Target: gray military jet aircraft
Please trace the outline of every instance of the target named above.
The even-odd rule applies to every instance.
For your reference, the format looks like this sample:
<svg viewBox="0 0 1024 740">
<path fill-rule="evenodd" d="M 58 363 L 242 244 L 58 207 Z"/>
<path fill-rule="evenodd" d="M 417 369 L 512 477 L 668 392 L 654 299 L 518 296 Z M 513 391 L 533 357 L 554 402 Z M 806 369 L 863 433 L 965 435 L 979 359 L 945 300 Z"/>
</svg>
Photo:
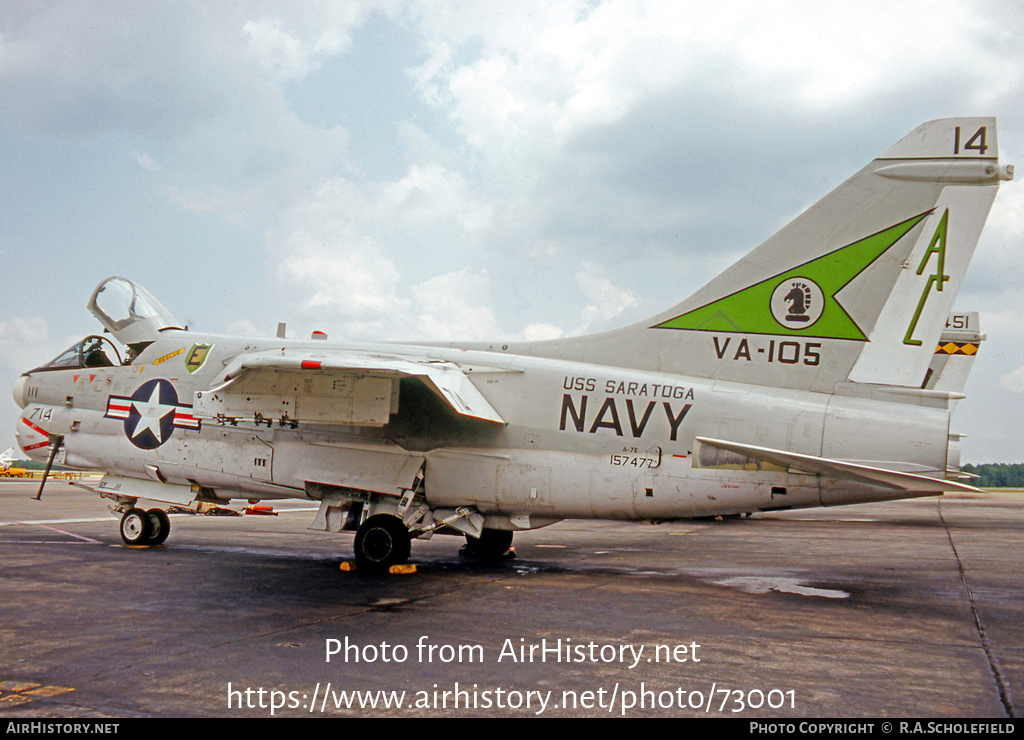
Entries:
<svg viewBox="0 0 1024 740">
<path fill-rule="evenodd" d="M 571 518 L 665 520 L 877 501 L 972 490 L 959 473 L 959 435 L 949 432 L 950 417 L 981 339 L 976 314 L 950 311 L 1000 182 L 1012 178 L 1012 166 L 999 165 L 994 118 L 957 118 L 925 123 L 684 302 L 644 322 L 605 333 L 544 342 L 404 345 L 237 338 L 190 333 L 145 289 L 119 276 L 102 281 L 87 304 L 108 334 L 87 337 L 52 361 L 21 376 L 12 394 L 23 410 L 16 433 L 20 449 L 35 459 L 108 472 L 93 491 L 115 501 L 126 543 L 158 544 L 167 537 L 170 522 L 162 508 L 139 509 L 139 500 L 178 504 L 306 497 L 321 504 L 312 528 L 336 532 L 355 528 L 355 556 L 360 569 L 379 572 L 408 559 L 411 540 L 439 533 L 464 534 L 473 553 L 493 557 L 507 552 L 514 533 Z"/>
</svg>

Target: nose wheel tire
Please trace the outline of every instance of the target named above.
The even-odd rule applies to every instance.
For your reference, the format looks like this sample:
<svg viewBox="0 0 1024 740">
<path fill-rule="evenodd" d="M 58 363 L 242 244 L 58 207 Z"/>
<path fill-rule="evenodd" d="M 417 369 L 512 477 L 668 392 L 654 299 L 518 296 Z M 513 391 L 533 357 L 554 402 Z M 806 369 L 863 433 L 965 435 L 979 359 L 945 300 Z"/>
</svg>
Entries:
<svg viewBox="0 0 1024 740">
<path fill-rule="evenodd" d="M 152 524 L 147 512 L 137 508 L 131 508 L 123 514 L 120 523 L 120 534 L 125 544 L 137 546 L 148 545 L 152 530 Z"/>
<path fill-rule="evenodd" d="M 147 544 L 154 546 L 162 544 L 166 539 L 169 534 L 170 526 L 169 516 L 161 509 L 155 508 L 147 511 L 146 514 L 150 522 L 151 529 L 149 539 Z"/>
<path fill-rule="evenodd" d="M 147 511 L 137 508 L 131 508 L 123 514 L 120 523 L 120 535 L 126 544 L 134 546 L 155 546 L 164 542 L 169 534 L 170 526 L 169 518 L 165 511 L 155 508 Z"/>
<path fill-rule="evenodd" d="M 370 573 L 386 573 L 392 565 L 406 563 L 409 557 L 411 546 L 411 537 L 404 523 L 397 517 L 386 514 L 380 514 L 369 517 L 357 530 L 354 544 L 356 561 L 359 571 Z"/>
</svg>

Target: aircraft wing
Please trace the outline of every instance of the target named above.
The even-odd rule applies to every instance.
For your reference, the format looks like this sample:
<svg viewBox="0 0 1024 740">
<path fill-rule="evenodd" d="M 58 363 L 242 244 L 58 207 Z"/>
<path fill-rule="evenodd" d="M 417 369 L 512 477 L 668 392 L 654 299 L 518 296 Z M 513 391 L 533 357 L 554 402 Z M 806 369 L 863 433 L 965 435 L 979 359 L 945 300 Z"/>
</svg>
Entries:
<svg viewBox="0 0 1024 740">
<path fill-rule="evenodd" d="M 471 372 L 512 372 L 501 368 L 461 367 L 455 363 L 391 355 L 308 349 L 277 349 L 240 355 L 226 367 L 221 384 L 195 395 L 194 414 L 207 418 L 248 418 L 377 426 L 387 424 L 390 414 L 397 411 L 399 383 L 404 378 L 418 379 L 459 416 L 500 424 L 506 423 L 468 377 Z"/>
<path fill-rule="evenodd" d="M 985 493 L 981 489 L 962 483 L 918 474 L 891 470 L 861 464 L 710 438 L 695 437 L 700 444 L 735 454 L 751 460 L 763 462 L 789 470 L 886 487 L 896 490 L 923 492 L 966 491 L 978 493 Z M 708 456 L 698 453 L 699 460 Z M 714 467 L 702 463 L 701 467 Z M 735 464 L 741 464 L 741 460 L 735 460 Z"/>
</svg>

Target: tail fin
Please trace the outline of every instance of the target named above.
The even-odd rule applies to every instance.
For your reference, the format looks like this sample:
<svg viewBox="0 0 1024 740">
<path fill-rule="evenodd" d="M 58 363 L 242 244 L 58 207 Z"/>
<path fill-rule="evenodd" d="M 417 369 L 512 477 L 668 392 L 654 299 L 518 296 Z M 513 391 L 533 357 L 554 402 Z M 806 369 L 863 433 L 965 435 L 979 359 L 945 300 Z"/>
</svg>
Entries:
<svg viewBox="0 0 1024 740">
<path fill-rule="evenodd" d="M 1013 167 L 999 165 L 995 118 L 942 119 L 923 124 L 687 300 L 646 322 L 607 333 L 533 346 L 534 354 L 757 384 L 831 392 L 837 383 L 849 381 L 920 388 L 1001 180 L 1012 179 Z"/>
</svg>

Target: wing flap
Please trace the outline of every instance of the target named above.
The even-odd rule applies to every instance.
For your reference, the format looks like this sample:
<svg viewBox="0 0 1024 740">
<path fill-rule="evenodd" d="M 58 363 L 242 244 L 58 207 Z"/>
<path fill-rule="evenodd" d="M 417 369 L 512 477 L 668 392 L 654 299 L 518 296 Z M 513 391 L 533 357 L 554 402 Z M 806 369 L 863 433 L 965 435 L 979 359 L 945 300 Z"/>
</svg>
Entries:
<svg viewBox="0 0 1024 740">
<path fill-rule="evenodd" d="M 227 367 L 223 383 L 212 389 L 196 393 L 193 412 L 203 418 L 220 418 L 332 423 L 382 427 L 397 410 L 399 383 L 402 378 L 417 378 L 438 396 L 457 414 L 499 424 L 506 423 L 459 366 L 453 363 L 382 355 L 277 350 L 240 356 Z"/>
<path fill-rule="evenodd" d="M 730 452 L 747 459 L 794 472 L 801 472 L 891 488 L 895 490 L 937 493 L 947 491 L 984 492 L 979 489 L 959 482 L 832 459 L 716 439 L 697 437 L 696 441 L 702 446 Z M 698 450 L 695 458 L 699 461 L 707 461 L 709 456 Z M 734 460 L 735 466 L 743 466 L 742 460 Z M 701 464 L 702 467 L 715 467 L 716 465 Z"/>
</svg>

